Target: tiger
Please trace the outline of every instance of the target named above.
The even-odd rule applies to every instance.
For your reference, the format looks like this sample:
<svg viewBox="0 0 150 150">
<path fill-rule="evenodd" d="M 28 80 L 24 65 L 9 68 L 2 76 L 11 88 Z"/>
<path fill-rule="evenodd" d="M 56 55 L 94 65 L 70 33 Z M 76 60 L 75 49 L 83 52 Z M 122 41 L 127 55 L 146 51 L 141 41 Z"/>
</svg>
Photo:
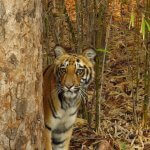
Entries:
<svg viewBox="0 0 150 150">
<path fill-rule="evenodd" d="M 82 54 L 71 54 L 67 53 L 63 47 L 57 45 L 54 49 L 55 57 L 54 61 L 45 71 L 43 75 L 43 99 L 44 119 L 45 127 L 44 132 L 45 146 L 45 150 L 69 150 L 70 139 L 71 139 L 73 127 L 77 117 L 77 113 L 81 102 L 83 97 L 87 96 L 87 88 L 94 78 L 95 73 L 94 70 L 94 59 L 96 55 L 95 51 L 90 48 L 86 49 Z"/>
</svg>

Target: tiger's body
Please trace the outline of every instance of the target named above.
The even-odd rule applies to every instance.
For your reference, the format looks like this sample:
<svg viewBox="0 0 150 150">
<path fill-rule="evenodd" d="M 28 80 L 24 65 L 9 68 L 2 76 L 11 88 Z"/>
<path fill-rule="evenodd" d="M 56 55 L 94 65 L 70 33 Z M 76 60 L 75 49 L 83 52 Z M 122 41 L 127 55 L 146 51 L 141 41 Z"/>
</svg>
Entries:
<svg viewBox="0 0 150 150">
<path fill-rule="evenodd" d="M 91 82 L 94 77 L 94 73 L 92 60 L 95 56 L 95 52 L 93 50 L 89 49 L 82 55 L 71 54 L 67 54 L 63 48 L 59 46 L 56 46 L 55 49 L 56 58 L 53 64 L 47 68 L 44 74 L 43 92 L 44 101 L 43 99 L 44 110 L 45 132 L 44 130 L 45 144 L 45 150 L 68 150 L 72 132 L 73 125 L 76 119 L 78 109 L 80 105 L 82 97 L 86 96 L 86 90 L 88 86 Z"/>
</svg>

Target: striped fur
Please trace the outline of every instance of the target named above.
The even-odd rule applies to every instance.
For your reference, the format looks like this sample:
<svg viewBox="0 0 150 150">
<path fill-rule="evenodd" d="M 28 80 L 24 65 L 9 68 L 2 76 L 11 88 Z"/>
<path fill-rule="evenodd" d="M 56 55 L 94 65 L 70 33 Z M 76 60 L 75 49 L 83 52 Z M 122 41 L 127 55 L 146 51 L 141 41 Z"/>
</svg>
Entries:
<svg viewBox="0 0 150 150">
<path fill-rule="evenodd" d="M 43 102 L 44 108 L 44 113 L 45 129 L 44 133 L 45 143 L 45 150 L 69 150 L 70 137 L 71 139 L 73 125 L 76 119 L 78 109 L 80 105 L 81 98 L 86 96 L 86 90 L 88 86 L 94 78 L 94 73 L 92 60 L 95 56 L 95 52 L 93 50 L 89 49 L 81 55 L 71 54 L 67 54 L 63 48 L 58 45 L 55 49 L 56 58 L 53 64 L 47 68 L 44 74 L 44 81 L 43 86 L 44 98 Z"/>
</svg>

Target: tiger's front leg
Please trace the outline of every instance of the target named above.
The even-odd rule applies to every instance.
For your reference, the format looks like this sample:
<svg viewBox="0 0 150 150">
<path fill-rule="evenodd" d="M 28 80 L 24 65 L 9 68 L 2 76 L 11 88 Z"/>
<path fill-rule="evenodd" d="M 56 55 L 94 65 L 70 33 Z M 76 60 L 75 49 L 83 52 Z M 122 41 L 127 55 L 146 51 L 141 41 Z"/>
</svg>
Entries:
<svg viewBox="0 0 150 150">
<path fill-rule="evenodd" d="M 52 150 L 52 146 L 51 137 L 51 131 L 46 128 L 44 130 L 44 135 L 45 149 L 43 150 Z"/>
<path fill-rule="evenodd" d="M 72 128 L 70 129 L 66 132 L 62 133 L 52 133 L 52 150 L 69 150 L 70 141 L 72 134 Z"/>
</svg>

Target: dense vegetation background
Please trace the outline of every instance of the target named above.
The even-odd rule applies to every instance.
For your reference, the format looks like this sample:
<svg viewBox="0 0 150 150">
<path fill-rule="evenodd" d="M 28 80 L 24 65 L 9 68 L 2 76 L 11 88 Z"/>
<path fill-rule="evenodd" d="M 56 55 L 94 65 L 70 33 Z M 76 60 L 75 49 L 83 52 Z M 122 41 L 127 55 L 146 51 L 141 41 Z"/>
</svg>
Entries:
<svg viewBox="0 0 150 150">
<path fill-rule="evenodd" d="M 96 72 L 96 78 L 94 83 L 89 89 L 88 95 L 88 100 L 83 101 L 82 108 L 81 106 L 79 117 L 84 119 L 78 119 L 78 123 L 75 127 L 71 147 L 72 150 L 82 149 L 87 150 L 87 149 L 92 150 L 98 148 L 101 150 L 109 150 L 113 149 L 120 150 L 132 149 L 143 150 L 150 150 L 150 113 L 149 109 L 150 93 L 150 0 L 144 0 L 94 0 L 90 1 L 86 0 L 60 0 L 44 1 L 44 21 L 45 25 L 44 32 L 44 68 L 53 61 L 53 47 L 57 44 L 59 44 L 66 48 L 68 52 L 74 52 L 79 53 L 88 47 L 93 47 L 97 53 L 95 68 Z"/>
</svg>

